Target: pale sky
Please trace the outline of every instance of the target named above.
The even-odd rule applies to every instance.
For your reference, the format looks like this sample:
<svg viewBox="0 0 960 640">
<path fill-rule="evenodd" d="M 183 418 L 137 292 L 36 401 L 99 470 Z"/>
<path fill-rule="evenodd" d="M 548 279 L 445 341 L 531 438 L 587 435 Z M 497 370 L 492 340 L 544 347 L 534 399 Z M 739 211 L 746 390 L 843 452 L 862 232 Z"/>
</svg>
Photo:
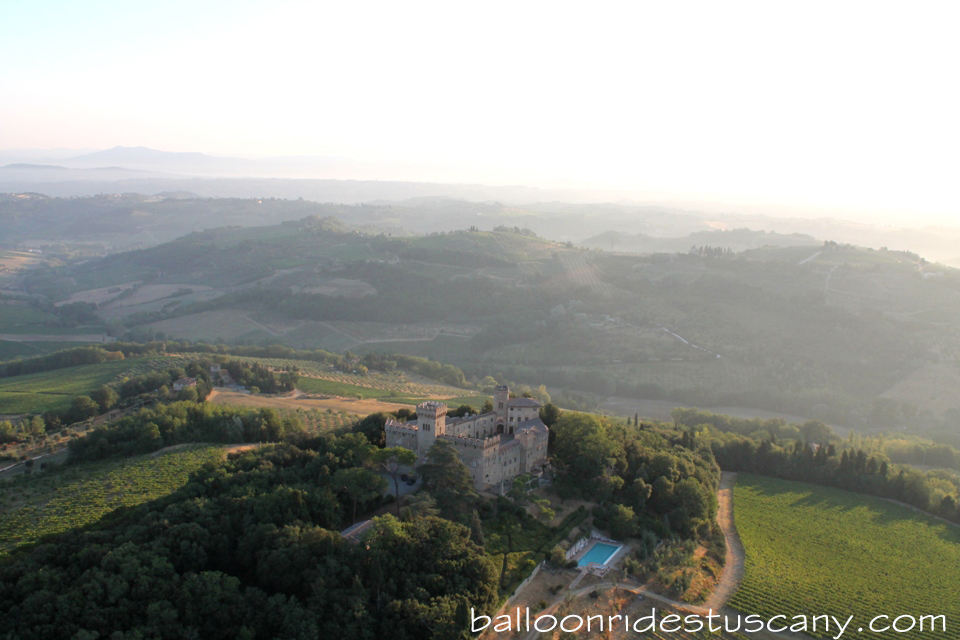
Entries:
<svg viewBox="0 0 960 640">
<path fill-rule="evenodd" d="M 2 0 L 0 8 L 0 149 L 146 147 L 249 157 L 303 154 L 463 166 L 479 181 L 526 182 L 562 180 L 644 190 L 884 212 L 899 211 L 919 218 L 960 223 L 960 161 L 959 4 L 951 2 L 606 2 L 334 2 Z"/>
</svg>

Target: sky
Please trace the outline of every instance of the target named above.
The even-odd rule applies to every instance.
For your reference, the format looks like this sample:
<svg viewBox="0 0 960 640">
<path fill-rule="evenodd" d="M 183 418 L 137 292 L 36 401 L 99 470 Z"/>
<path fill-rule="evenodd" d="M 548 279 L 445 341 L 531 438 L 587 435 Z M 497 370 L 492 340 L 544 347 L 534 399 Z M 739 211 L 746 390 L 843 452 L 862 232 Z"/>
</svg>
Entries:
<svg viewBox="0 0 960 640">
<path fill-rule="evenodd" d="M 878 217 L 959 223 L 960 84 L 957 80 L 960 40 L 954 33 L 960 6 L 949 2 L 564 2 L 405 2 L 117 1 L 3 0 L 0 13 L 0 149 L 105 148 L 121 145 L 246 157 L 322 155 L 420 166 L 458 167 L 476 182 L 590 185 L 742 201 L 851 210 Z"/>
</svg>

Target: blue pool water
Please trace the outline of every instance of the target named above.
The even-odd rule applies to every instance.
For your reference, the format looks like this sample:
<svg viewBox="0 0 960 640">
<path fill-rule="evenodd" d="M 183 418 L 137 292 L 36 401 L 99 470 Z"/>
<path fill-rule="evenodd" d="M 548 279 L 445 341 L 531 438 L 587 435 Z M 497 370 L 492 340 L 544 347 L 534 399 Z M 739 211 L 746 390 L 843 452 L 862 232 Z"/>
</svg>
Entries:
<svg viewBox="0 0 960 640">
<path fill-rule="evenodd" d="M 597 542 L 590 550 L 579 559 L 578 566 L 584 566 L 591 563 L 604 564 L 611 559 L 614 554 L 621 548 L 617 545 L 608 544 Z"/>
</svg>

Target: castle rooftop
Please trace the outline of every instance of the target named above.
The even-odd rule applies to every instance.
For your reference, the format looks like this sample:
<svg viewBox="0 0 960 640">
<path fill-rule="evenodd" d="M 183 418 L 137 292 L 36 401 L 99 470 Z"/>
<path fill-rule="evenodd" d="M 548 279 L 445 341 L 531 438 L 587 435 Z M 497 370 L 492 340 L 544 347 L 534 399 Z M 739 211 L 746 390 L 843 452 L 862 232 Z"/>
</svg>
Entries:
<svg viewBox="0 0 960 640">
<path fill-rule="evenodd" d="M 521 397 L 508 399 L 507 407 L 538 407 L 543 406 L 541 402 L 533 398 Z"/>
</svg>

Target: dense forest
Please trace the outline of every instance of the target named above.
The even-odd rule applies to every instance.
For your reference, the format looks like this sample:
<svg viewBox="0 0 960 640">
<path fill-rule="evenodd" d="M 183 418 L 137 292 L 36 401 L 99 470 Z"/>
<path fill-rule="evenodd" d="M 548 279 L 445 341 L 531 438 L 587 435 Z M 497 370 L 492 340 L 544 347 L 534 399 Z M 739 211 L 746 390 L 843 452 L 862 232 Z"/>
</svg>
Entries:
<svg viewBox="0 0 960 640">
<path fill-rule="evenodd" d="M 816 420 L 795 426 L 780 420 L 741 419 L 693 409 L 677 409 L 673 412 L 675 432 L 680 434 L 679 443 L 694 450 L 708 448 L 721 468 L 728 471 L 740 471 L 829 486 L 904 502 L 929 513 L 960 524 L 960 449 L 914 437 L 850 434 L 846 440 L 839 438 L 829 427 Z M 941 467 L 922 471 L 912 465 Z"/>
<path fill-rule="evenodd" d="M 135 509 L 121 509 L 87 530 L 67 533 L 21 549 L 0 563 L 0 612 L 11 625 L 7 638 L 62 637 L 314 637 L 336 633 L 344 637 L 465 638 L 467 606 L 489 611 L 533 566 L 507 567 L 511 554 L 566 564 L 558 545 L 589 514 L 579 508 L 553 530 L 531 517 L 528 479 L 518 478 L 504 498 L 481 498 L 453 447 L 438 441 L 417 471 L 424 481 L 422 491 L 400 504 L 390 492 L 378 470 L 390 469 L 390 460 L 405 460 L 402 450 L 381 448 L 384 415 L 375 414 L 336 434 L 308 437 L 294 416 L 281 416 L 269 409 L 254 411 L 182 402 L 142 409 L 71 444 L 70 464 L 145 453 L 183 442 L 281 441 L 286 443 L 231 456 L 224 464 L 205 467 L 175 494 Z M 596 415 L 566 412 L 546 404 L 542 415 L 553 427 L 557 493 L 562 499 L 587 498 L 596 503 L 593 524 L 618 536 L 701 541 L 723 556 L 715 521 L 718 468 L 708 449 L 686 449 L 669 426 L 638 430 Z M 376 519 L 359 546 L 336 534 L 361 514 L 393 500 L 397 514 Z M 534 500 L 544 518 L 553 512 L 545 502 Z"/>
<path fill-rule="evenodd" d="M 290 445 L 234 456 L 221 466 L 200 471 L 186 487 L 165 499 L 125 512 L 116 512 L 92 529 L 64 534 L 0 563 L 0 606 L 8 638 L 304 638 L 447 638 L 462 637 L 467 605 L 487 610 L 497 599 L 497 570 L 473 541 L 467 527 L 431 515 L 400 522 L 391 515 L 378 519 L 362 546 L 348 542 L 337 533 L 353 505 L 338 479 L 370 452 L 363 439 L 330 437 L 312 443 L 306 450 Z"/>
</svg>

